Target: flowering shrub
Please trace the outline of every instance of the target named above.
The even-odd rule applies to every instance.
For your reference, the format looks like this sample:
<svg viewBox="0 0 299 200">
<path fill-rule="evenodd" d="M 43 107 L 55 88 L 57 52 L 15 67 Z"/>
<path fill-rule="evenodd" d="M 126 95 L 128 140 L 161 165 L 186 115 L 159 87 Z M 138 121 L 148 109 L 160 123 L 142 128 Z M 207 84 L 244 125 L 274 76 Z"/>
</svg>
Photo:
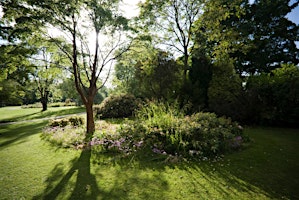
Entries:
<svg viewBox="0 0 299 200">
<path fill-rule="evenodd" d="M 93 138 L 89 143 L 90 146 L 93 147 L 100 147 L 96 150 L 103 152 L 110 152 L 123 153 L 127 155 L 128 155 L 137 150 L 143 146 L 143 141 L 134 141 L 134 139 L 129 135 L 125 137 L 121 137 L 120 135 L 106 135 L 102 138 Z"/>
<path fill-rule="evenodd" d="M 106 121 L 98 121 L 96 124 L 96 130 L 91 141 L 85 144 L 92 149 L 96 153 L 121 153 L 117 155 L 124 156 L 129 155 L 135 152 L 148 152 L 148 150 L 161 156 L 166 155 L 171 157 L 175 160 L 177 156 L 186 157 L 198 157 L 203 158 L 212 157 L 216 157 L 228 151 L 239 149 L 247 141 L 244 137 L 242 127 L 237 123 L 228 118 L 222 117 L 218 117 L 213 113 L 197 113 L 190 116 L 185 116 L 177 107 L 157 102 L 149 102 L 136 113 L 136 119 L 131 121 L 127 120 L 121 125 L 110 123 Z M 43 132 L 42 137 L 54 144 L 65 147 L 70 147 L 84 144 L 85 135 L 85 131 L 79 122 L 70 120 L 62 119 L 55 127 L 52 122 Z M 63 126 L 59 124 L 67 120 L 70 125 Z"/>
<path fill-rule="evenodd" d="M 137 120 L 123 126 L 118 130 L 121 137 L 130 135 L 134 141 L 143 141 L 143 145 L 151 148 L 155 153 L 188 156 L 215 156 L 234 149 L 240 148 L 243 142 L 243 136 L 242 127 L 237 123 L 232 121 L 228 118 L 218 117 L 213 113 L 198 113 L 191 116 L 185 116 L 175 108 L 161 103 L 151 102 L 137 114 Z"/>
<path fill-rule="evenodd" d="M 75 147 L 81 144 L 83 144 L 85 137 L 85 129 L 83 126 L 83 119 L 84 118 L 75 116 L 73 117 L 65 118 L 52 120 L 43 130 L 42 135 L 41 133 L 41 138 L 55 145 L 60 146 L 65 148 L 70 147 Z"/>
<path fill-rule="evenodd" d="M 43 129 L 43 131 L 41 135 L 41 138 L 57 146 L 64 147 L 64 148 L 75 147 L 81 144 L 83 144 L 83 142 L 85 138 L 85 128 L 83 127 L 78 127 L 74 128 L 73 126 L 67 125 L 69 126 L 62 127 L 58 126 L 52 127 L 49 126 Z"/>
<path fill-rule="evenodd" d="M 105 99 L 96 110 L 97 117 L 99 117 L 103 119 L 106 118 L 116 118 L 131 117 L 136 109 L 138 108 L 139 104 L 139 100 L 137 99 L 132 95 L 127 94 L 123 94 L 121 95 L 112 95 Z"/>
</svg>

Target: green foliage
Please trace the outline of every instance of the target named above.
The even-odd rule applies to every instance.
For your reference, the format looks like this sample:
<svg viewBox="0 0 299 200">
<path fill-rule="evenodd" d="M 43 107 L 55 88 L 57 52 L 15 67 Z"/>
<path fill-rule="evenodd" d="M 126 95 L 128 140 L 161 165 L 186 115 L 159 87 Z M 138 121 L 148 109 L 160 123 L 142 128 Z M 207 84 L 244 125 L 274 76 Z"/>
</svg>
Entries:
<svg viewBox="0 0 299 200">
<path fill-rule="evenodd" d="M 119 131 L 121 136 L 129 136 L 133 138 L 134 143 L 142 141 L 146 146 L 151 148 L 155 153 L 178 155 L 186 157 L 193 156 L 197 156 L 202 157 L 219 155 L 231 150 L 240 148 L 245 140 L 242 133 L 242 128 L 235 122 L 223 117 L 219 118 L 214 113 L 198 113 L 191 116 L 184 117 L 184 113 L 175 107 L 166 104 L 154 102 L 150 102 L 137 113 L 137 120 L 123 126 Z"/>
<path fill-rule="evenodd" d="M 189 69 L 189 56 L 190 58 L 189 49 L 192 49 L 193 44 L 192 40 L 194 23 L 202 13 L 201 10 L 203 7 L 203 1 L 197 0 L 183 0 L 185 1 L 177 0 L 148 0 L 140 4 L 140 16 L 139 20 L 143 22 L 141 28 L 144 32 L 148 32 L 154 36 L 153 38 L 157 40 L 158 43 L 165 45 L 173 52 L 179 53 L 182 57 L 183 65 L 182 69 L 183 80 L 186 81 L 187 77 L 187 73 Z"/>
<path fill-rule="evenodd" d="M 289 20 L 287 16 L 299 3 L 294 1 L 287 0 L 267 1 L 254 1 L 251 3 L 246 0 L 237 0 L 233 1 L 221 0 L 213 0 L 206 3 L 204 8 L 204 12 L 201 18 L 196 22 L 196 38 L 203 37 L 208 39 L 201 41 L 197 40 L 195 46 L 208 46 L 206 53 L 217 60 L 225 55 L 235 60 L 235 69 L 240 74 L 244 73 L 254 74 L 257 72 L 269 72 L 274 69 L 281 67 L 281 63 L 291 63 L 298 64 L 298 51 L 296 45 L 296 41 L 298 41 L 298 25 Z"/>
<path fill-rule="evenodd" d="M 247 83 L 247 99 L 248 99 L 246 112 L 247 116 L 247 121 L 253 123 L 267 125 L 277 125 L 298 126 L 299 114 L 299 70 L 297 66 L 291 65 L 284 65 L 282 68 L 276 69 L 268 73 L 264 73 L 259 75 L 251 76 Z"/>
<path fill-rule="evenodd" d="M 0 81 L 0 107 L 4 106 L 13 105 L 21 105 L 22 103 L 22 97 L 26 96 L 25 95 L 24 89 L 17 81 L 9 79 L 9 80 Z"/>
<path fill-rule="evenodd" d="M 55 126 L 51 127 L 51 126 L 44 128 L 42 133 L 41 136 L 42 139 L 47 141 L 56 146 L 66 148 L 75 147 L 80 144 L 82 144 L 85 138 L 85 128 L 81 126 L 82 127 L 78 127 L 74 128 L 73 126 L 67 126 L 67 125 L 63 123 L 68 121 L 65 121 L 61 120 L 59 125 L 63 125 L 63 127 Z"/>
<path fill-rule="evenodd" d="M 216 63 L 213 67 L 213 74 L 212 79 L 210 83 L 208 91 L 209 105 L 209 109 L 215 112 L 219 115 L 225 115 L 231 117 L 235 119 L 239 119 L 240 111 L 241 107 L 242 86 L 242 82 L 238 75 L 236 74 L 233 66 L 231 62 L 223 61 L 223 63 Z"/>
<path fill-rule="evenodd" d="M 128 94 L 121 94 L 119 95 L 112 95 L 106 98 L 100 105 L 96 110 L 97 116 L 100 118 L 118 118 L 129 117 L 133 116 L 134 111 L 138 108 L 140 101 L 132 95 Z"/>
<path fill-rule="evenodd" d="M 41 138 L 57 146 L 64 147 L 64 148 L 71 147 L 75 147 L 80 144 L 83 144 L 85 137 L 85 133 L 83 125 L 84 121 L 82 117 L 74 116 L 73 117 L 58 119 L 53 120 L 49 122 L 48 126 L 47 126 L 43 129 L 43 133 L 41 134 Z"/>
<path fill-rule="evenodd" d="M 208 106 L 208 90 L 210 82 L 212 78 L 212 65 L 210 61 L 206 56 L 202 55 L 199 55 L 195 56 L 195 54 L 193 58 L 192 56 L 192 66 L 190 70 L 189 75 L 190 85 L 189 90 L 184 90 L 190 93 L 186 94 L 191 96 L 191 101 L 194 107 L 193 109 L 195 110 L 199 110 L 206 109 Z M 193 50 L 194 55 L 195 53 L 200 54 L 200 50 Z"/>
<path fill-rule="evenodd" d="M 125 56 L 119 60 L 116 66 L 115 71 L 115 77 L 114 82 L 117 86 L 116 90 L 121 92 L 130 93 L 137 97 L 150 98 L 169 100 L 176 98 L 181 84 L 181 66 L 177 64 L 172 55 L 162 50 L 154 48 L 152 45 L 147 42 L 143 41 L 133 46 L 131 51 L 126 52 Z"/>
<path fill-rule="evenodd" d="M 84 119 L 81 117 L 77 116 L 73 116 L 73 117 L 68 118 L 69 121 L 72 126 L 82 126 L 84 123 Z"/>
<path fill-rule="evenodd" d="M 240 71 L 244 71 L 253 74 L 256 72 L 264 72 L 269 73 L 272 69 L 280 68 L 282 63 L 294 63 L 295 65 L 299 63 L 298 50 L 296 43 L 298 40 L 298 32 L 299 28 L 296 24 L 289 20 L 287 16 L 292 10 L 294 8 L 298 6 L 299 2 L 287 0 L 279 0 L 275 1 L 256 1 L 247 8 L 246 15 L 236 23 L 239 31 L 244 36 L 250 35 L 250 40 L 246 46 L 248 48 L 246 52 L 237 51 L 233 56 L 238 58 L 238 65 L 236 66 Z"/>
<path fill-rule="evenodd" d="M 71 116 L 73 117 L 59 119 L 55 119 L 50 121 L 48 125 L 50 127 L 64 127 L 68 125 L 70 125 L 74 127 L 77 126 L 82 126 L 84 122 L 84 119 L 82 117 L 76 116 Z"/>
</svg>

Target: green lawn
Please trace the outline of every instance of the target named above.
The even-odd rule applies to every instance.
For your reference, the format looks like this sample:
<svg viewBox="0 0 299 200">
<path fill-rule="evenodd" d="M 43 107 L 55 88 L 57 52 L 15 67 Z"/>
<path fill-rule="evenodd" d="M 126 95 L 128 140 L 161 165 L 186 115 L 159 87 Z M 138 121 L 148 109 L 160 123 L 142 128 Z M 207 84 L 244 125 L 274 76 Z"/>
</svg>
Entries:
<svg viewBox="0 0 299 200">
<path fill-rule="evenodd" d="M 248 148 L 242 151 L 228 155 L 221 161 L 215 162 L 211 161 L 171 163 L 164 162 L 154 157 L 145 156 L 133 157 L 128 160 L 107 162 L 104 158 L 95 155 L 91 152 L 69 149 L 58 149 L 48 144 L 40 139 L 41 130 L 46 122 L 35 122 L 0 126 L 0 199 L 139 199 L 246 199 L 299 199 L 299 139 L 298 130 L 292 129 L 264 128 L 249 128 L 245 131 L 254 141 Z"/>
<path fill-rule="evenodd" d="M 73 114 L 82 112 L 86 111 L 84 107 L 49 107 L 47 111 L 42 112 L 41 110 L 43 109 L 39 108 L 26 108 L 24 109 L 19 106 L 11 106 L 9 107 L 4 107 L 0 108 L 0 123 L 3 122 L 10 122 L 21 121 L 26 120 L 39 119 L 47 117 L 54 117 L 64 115 Z"/>
</svg>

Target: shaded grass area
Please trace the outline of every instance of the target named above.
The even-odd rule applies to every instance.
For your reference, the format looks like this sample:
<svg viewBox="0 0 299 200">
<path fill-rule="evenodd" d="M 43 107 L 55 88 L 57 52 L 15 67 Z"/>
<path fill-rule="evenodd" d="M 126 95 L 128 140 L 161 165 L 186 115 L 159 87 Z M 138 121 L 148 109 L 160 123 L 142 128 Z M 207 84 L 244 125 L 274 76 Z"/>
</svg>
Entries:
<svg viewBox="0 0 299 200">
<path fill-rule="evenodd" d="M 85 107 L 49 107 L 47 111 L 42 112 L 41 108 L 28 108 L 24 109 L 18 106 L 19 107 L 13 106 L 15 107 L 4 107 L 0 108 L 0 123 L 8 122 L 12 122 L 28 120 L 39 119 L 43 118 L 60 116 L 64 115 L 80 113 L 85 111 Z"/>
<path fill-rule="evenodd" d="M 298 130 L 293 129 L 255 128 L 246 129 L 246 133 L 254 140 L 247 149 L 225 156 L 223 160 L 215 162 L 211 160 L 207 161 L 194 161 L 174 163 L 165 162 L 165 157 L 141 152 L 120 160 L 113 155 L 97 154 L 91 150 L 78 151 L 76 150 L 56 149 L 40 139 L 40 132 L 45 123 L 41 122 L 33 124 L 27 123 L 16 125 L 7 125 L 0 127 L 0 199 L 18 199 L 22 198 L 29 199 L 299 199 L 299 176 L 297 170 L 299 166 L 299 139 Z"/>
<path fill-rule="evenodd" d="M 0 158 L 1 162 L 0 167 L 0 199 L 31 199 L 35 194 L 44 190 L 44 184 L 47 180 L 53 168 L 57 163 L 61 163 L 64 167 L 65 170 L 71 167 L 69 164 L 71 160 L 77 157 L 79 152 L 67 150 L 57 150 L 40 140 L 39 133 L 42 128 L 45 124 L 45 122 L 40 122 L 38 123 L 26 123 L 15 125 L 6 125 L 0 127 Z"/>
</svg>

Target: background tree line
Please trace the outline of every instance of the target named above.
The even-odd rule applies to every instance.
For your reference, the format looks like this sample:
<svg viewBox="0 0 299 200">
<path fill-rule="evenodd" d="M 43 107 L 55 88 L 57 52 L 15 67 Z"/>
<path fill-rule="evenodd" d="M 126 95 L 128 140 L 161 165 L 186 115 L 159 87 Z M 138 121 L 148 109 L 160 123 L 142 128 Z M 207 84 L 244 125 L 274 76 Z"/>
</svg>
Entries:
<svg viewBox="0 0 299 200">
<path fill-rule="evenodd" d="M 299 118 L 299 100 L 298 96 L 299 72 L 298 64 L 299 60 L 299 52 L 296 43 L 299 39 L 299 32 L 298 25 L 287 19 L 286 15 L 294 9 L 299 3 L 281 0 L 273 1 L 255 1 L 251 4 L 244 0 L 227 1 L 223 0 L 209 1 L 147 1 L 141 5 L 141 14 L 137 20 L 141 28 L 140 33 L 149 36 L 148 40 L 134 48 L 122 59 L 117 62 L 115 77 L 116 91 L 132 93 L 137 96 L 144 98 L 156 98 L 171 102 L 178 99 L 182 106 L 188 105 L 190 112 L 203 111 L 211 111 L 221 115 L 225 115 L 244 123 L 253 124 L 297 126 Z M 198 10 L 192 9 L 195 5 Z"/>
<path fill-rule="evenodd" d="M 250 4 L 247 0 L 223 0 L 165 0 L 148 0 L 139 4 L 141 14 L 130 21 L 122 16 L 118 8 L 119 1 L 94 1 L 67 0 L 38 2 L 29 0 L 15 1 L 9 0 L 1 2 L 4 14 L 0 22 L 0 37 L 1 41 L 0 54 L 1 65 L 0 82 L 0 98 L 3 105 L 25 104 L 40 100 L 62 101 L 68 98 L 75 99 L 85 105 L 91 119 L 92 104 L 100 102 L 106 95 L 100 95 L 108 78 L 102 75 L 105 68 L 110 75 L 113 60 L 117 61 L 114 67 L 113 87 L 110 93 L 129 93 L 141 98 L 160 99 L 169 102 L 179 101 L 181 107 L 187 107 L 190 113 L 199 111 L 211 111 L 221 115 L 225 115 L 245 123 L 255 124 L 290 125 L 295 126 L 299 119 L 299 74 L 298 70 L 299 52 L 296 44 L 299 40 L 299 27 L 285 16 L 298 6 L 299 2 L 284 0 L 269 1 L 265 0 L 257 0 Z M 47 32 L 49 27 L 56 27 L 68 37 L 55 37 Z M 88 47 L 87 32 L 92 32 L 95 36 L 93 49 Z M 102 34 L 111 37 L 105 45 L 98 41 Z M 94 127 L 91 122 L 87 131 L 92 132 Z M 127 32 L 126 41 L 121 41 Z"/>
</svg>

